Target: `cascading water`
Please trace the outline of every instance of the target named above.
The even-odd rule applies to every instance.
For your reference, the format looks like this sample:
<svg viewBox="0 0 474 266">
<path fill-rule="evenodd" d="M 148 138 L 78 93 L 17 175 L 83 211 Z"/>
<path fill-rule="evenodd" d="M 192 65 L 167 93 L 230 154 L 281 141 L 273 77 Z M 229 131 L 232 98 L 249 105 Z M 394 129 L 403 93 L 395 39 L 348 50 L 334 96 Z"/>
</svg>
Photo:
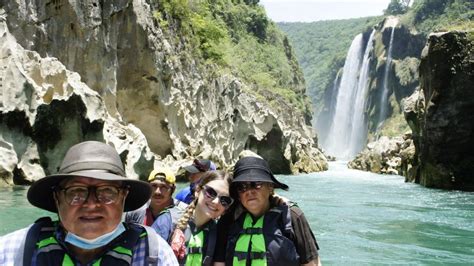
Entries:
<svg viewBox="0 0 474 266">
<path fill-rule="evenodd" d="M 348 51 L 343 70 L 343 72 L 337 96 L 336 105 L 332 122 L 327 138 L 328 138 L 326 149 L 328 153 L 338 158 L 346 158 L 350 139 L 350 134 L 352 127 L 351 119 L 354 105 L 353 102 L 357 89 L 359 69 L 361 64 L 361 52 L 363 45 L 363 37 L 361 33 L 354 38 Z"/>
<path fill-rule="evenodd" d="M 326 134 L 330 133 L 325 129 L 329 129 L 331 127 L 333 119 L 335 106 L 336 104 L 336 99 L 339 87 L 340 81 L 340 72 L 338 72 L 335 79 L 334 80 L 329 100 L 330 100 L 330 104 L 327 106 L 329 107 L 326 113 L 320 115 L 318 119 L 317 125 L 319 129 L 323 129 L 322 130 L 318 132 L 319 139 L 321 144 L 323 147 L 327 147 L 328 135 Z"/>
<path fill-rule="evenodd" d="M 391 32 L 389 45 L 387 55 L 385 67 L 384 71 L 383 84 L 380 101 L 380 110 L 377 123 L 377 129 L 379 129 L 386 118 L 387 114 L 388 106 L 388 76 L 391 64 L 392 58 L 392 46 L 394 35 L 395 26 L 393 26 Z"/>
<path fill-rule="evenodd" d="M 373 30 L 368 40 L 364 54 L 362 64 L 359 75 L 359 79 L 357 85 L 356 95 L 354 105 L 354 109 L 352 113 L 352 118 L 350 122 L 352 123 L 352 129 L 350 133 L 348 156 L 353 156 L 362 150 L 365 145 L 367 137 L 367 123 L 366 114 L 365 110 L 368 90 L 369 68 L 370 58 L 370 54 L 373 48 L 373 39 L 375 34 L 375 30 Z"/>
</svg>

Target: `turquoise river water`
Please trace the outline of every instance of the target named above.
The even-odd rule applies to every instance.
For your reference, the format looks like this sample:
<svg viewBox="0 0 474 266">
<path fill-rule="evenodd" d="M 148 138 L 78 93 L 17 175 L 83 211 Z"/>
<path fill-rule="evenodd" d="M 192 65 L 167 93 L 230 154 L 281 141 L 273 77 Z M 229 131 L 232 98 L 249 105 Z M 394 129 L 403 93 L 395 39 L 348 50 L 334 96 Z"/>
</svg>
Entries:
<svg viewBox="0 0 474 266">
<path fill-rule="evenodd" d="M 289 192 L 277 191 L 282 195 L 296 201 L 305 213 L 316 236 L 320 249 L 321 259 L 324 265 L 362 265 L 399 264 L 422 265 L 474 265 L 474 193 L 428 189 L 415 184 L 405 183 L 402 176 L 387 176 L 346 169 L 344 162 L 333 162 L 328 171 L 296 176 L 279 176 L 280 180 L 288 184 L 290 188 Z M 17 229 L 24 227 L 43 215 L 55 215 L 31 207 L 26 200 L 26 188 L 17 187 L 8 189 L 0 189 L 0 236 Z"/>
</svg>

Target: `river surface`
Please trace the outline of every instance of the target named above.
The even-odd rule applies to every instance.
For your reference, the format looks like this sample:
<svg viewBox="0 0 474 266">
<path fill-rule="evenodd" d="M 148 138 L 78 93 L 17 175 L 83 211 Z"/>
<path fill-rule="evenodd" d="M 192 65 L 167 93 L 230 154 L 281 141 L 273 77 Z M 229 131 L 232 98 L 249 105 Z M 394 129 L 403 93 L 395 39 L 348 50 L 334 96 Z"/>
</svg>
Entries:
<svg viewBox="0 0 474 266">
<path fill-rule="evenodd" d="M 474 265 L 474 193 L 428 189 L 418 185 L 404 182 L 404 178 L 400 176 L 387 176 L 346 169 L 344 162 L 332 162 L 329 171 L 295 176 L 279 176 L 279 179 L 290 186 L 290 192 L 276 191 L 280 194 L 297 202 L 304 212 L 316 236 L 320 249 L 321 259 L 324 265 L 398 264 L 425 265 Z M 16 187 L 9 189 L 0 189 L 0 236 L 27 225 L 43 215 L 56 216 L 30 206 L 26 199 L 26 188 Z"/>
</svg>

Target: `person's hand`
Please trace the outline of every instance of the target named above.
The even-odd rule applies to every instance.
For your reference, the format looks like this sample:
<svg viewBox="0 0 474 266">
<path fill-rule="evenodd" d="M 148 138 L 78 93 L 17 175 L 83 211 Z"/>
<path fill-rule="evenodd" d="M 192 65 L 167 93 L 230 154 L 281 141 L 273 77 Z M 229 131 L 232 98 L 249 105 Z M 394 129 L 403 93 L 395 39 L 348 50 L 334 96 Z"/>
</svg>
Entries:
<svg viewBox="0 0 474 266">
<path fill-rule="evenodd" d="M 279 195 L 275 193 L 273 196 L 274 204 L 274 205 L 279 206 L 285 205 L 289 206 L 290 202 L 290 200 L 289 199 Z"/>
<path fill-rule="evenodd" d="M 183 231 L 179 229 L 175 229 L 172 236 L 170 245 L 176 257 L 181 260 L 184 259 L 186 251 L 185 242 L 185 238 L 184 233 Z"/>
</svg>

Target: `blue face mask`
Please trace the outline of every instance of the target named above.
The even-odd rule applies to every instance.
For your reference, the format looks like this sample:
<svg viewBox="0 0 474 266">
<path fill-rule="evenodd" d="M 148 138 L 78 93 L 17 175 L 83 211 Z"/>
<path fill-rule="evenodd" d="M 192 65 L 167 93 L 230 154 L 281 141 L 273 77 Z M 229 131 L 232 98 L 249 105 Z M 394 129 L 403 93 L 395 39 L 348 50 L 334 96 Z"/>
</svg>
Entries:
<svg viewBox="0 0 474 266">
<path fill-rule="evenodd" d="M 121 234 L 126 230 L 123 224 L 121 222 L 116 228 L 116 229 L 111 232 L 93 239 L 86 239 L 78 236 L 72 233 L 68 232 L 65 239 L 65 242 L 69 243 L 77 247 L 88 250 L 95 249 L 106 245 Z"/>
</svg>

